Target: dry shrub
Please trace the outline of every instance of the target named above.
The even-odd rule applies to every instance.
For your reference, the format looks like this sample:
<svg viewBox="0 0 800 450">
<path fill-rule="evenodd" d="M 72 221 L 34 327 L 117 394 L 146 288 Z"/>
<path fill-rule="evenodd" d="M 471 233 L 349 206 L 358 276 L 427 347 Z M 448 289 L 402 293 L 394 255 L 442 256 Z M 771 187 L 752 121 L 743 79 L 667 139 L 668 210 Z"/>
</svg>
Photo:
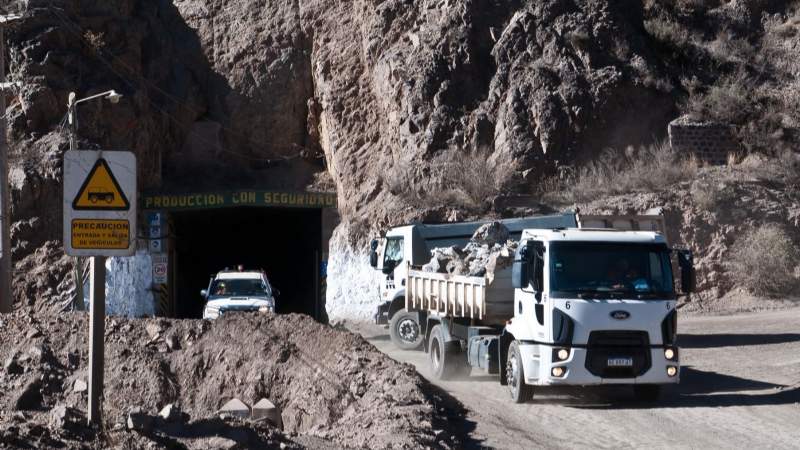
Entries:
<svg viewBox="0 0 800 450">
<path fill-rule="evenodd" d="M 775 297 L 787 295 L 797 284 L 797 280 L 794 275 L 794 269 L 797 262 L 798 252 L 792 240 L 783 228 L 774 224 L 766 224 L 750 231 L 737 240 L 731 252 L 728 264 L 728 269 L 733 278 L 735 283 L 745 288 L 754 294 Z"/>
<path fill-rule="evenodd" d="M 440 193 L 446 197 L 441 200 L 455 201 L 460 206 L 472 209 L 483 209 L 491 198 L 499 194 L 508 178 L 510 171 L 506 170 L 506 166 L 496 159 L 492 158 L 489 150 L 480 148 L 471 151 L 455 153 L 443 166 L 443 188 Z"/>
<path fill-rule="evenodd" d="M 408 161 L 400 161 L 389 167 L 383 177 L 383 182 L 391 193 L 404 199 L 408 204 L 420 207 L 438 207 L 446 205 L 481 212 L 488 208 L 493 197 L 500 193 L 513 172 L 509 163 L 492 157 L 491 150 L 486 147 L 470 150 L 453 149 L 443 153 L 430 163 L 430 173 L 417 173 L 415 164 Z"/>
<path fill-rule="evenodd" d="M 716 182 L 702 181 L 698 180 L 693 183 L 690 189 L 690 193 L 695 203 L 700 209 L 708 211 L 714 211 L 720 206 L 724 206 L 734 200 L 735 196 L 735 192 L 732 187 L 723 182 Z"/>
<path fill-rule="evenodd" d="M 686 28 L 671 20 L 658 17 L 649 20 L 645 20 L 644 25 L 646 32 L 657 40 L 675 49 L 684 49 L 693 45 L 694 40 L 692 35 Z"/>
<path fill-rule="evenodd" d="M 575 172 L 560 175 L 558 180 L 548 180 L 542 184 L 546 187 L 541 192 L 545 201 L 566 202 L 588 202 L 605 196 L 640 192 L 661 190 L 675 183 L 692 179 L 696 173 L 698 165 L 694 159 L 687 158 L 676 151 L 666 142 L 636 149 L 630 146 L 624 153 L 611 149 L 607 150 L 596 160 L 589 163 Z"/>
</svg>

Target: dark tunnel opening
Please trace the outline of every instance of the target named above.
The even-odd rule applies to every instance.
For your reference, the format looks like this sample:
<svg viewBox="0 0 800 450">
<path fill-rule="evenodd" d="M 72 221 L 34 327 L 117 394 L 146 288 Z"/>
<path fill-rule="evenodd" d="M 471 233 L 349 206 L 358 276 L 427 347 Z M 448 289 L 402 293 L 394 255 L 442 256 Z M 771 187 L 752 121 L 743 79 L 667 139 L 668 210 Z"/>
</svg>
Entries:
<svg viewBox="0 0 800 450">
<path fill-rule="evenodd" d="M 174 315 L 179 318 L 201 318 L 204 303 L 199 291 L 207 288 L 211 277 L 226 267 L 232 269 L 241 264 L 248 270 L 265 270 L 271 284 L 280 291 L 276 304 L 277 313 L 303 313 L 319 319 L 319 296 L 318 275 L 321 250 L 321 211 L 317 209 L 298 209 L 254 207 L 237 207 L 221 209 L 172 213 L 172 223 L 175 239 L 174 275 L 175 279 Z"/>
</svg>

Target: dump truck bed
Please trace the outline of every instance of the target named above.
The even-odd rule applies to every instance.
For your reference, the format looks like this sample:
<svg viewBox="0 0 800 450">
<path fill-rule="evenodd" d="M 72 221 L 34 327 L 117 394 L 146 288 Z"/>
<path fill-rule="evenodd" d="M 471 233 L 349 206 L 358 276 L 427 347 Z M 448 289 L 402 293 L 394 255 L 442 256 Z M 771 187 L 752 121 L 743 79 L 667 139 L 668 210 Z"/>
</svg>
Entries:
<svg viewBox="0 0 800 450">
<path fill-rule="evenodd" d="M 406 310 L 421 310 L 444 317 L 472 319 L 486 325 L 501 325 L 513 315 L 514 297 L 514 290 L 511 283 L 511 267 L 499 270 L 487 277 L 474 277 L 410 270 L 408 274 L 406 293 Z"/>
</svg>

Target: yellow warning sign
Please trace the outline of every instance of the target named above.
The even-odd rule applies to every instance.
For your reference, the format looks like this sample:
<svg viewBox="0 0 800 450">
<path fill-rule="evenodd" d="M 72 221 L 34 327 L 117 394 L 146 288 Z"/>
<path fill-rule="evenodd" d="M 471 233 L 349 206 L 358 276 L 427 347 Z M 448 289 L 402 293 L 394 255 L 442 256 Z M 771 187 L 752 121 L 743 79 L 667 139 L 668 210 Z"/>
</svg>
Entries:
<svg viewBox="0 0 800 450">
<path fill-rule="evenodd" d="M 74 210 L 96 210 L 125 211 L 130 208 L 130 204 L 128 200 L 105 160 L 101 158 L 97 161 L 80 188 L 77 195 L 73 201 L 72 205 Z"/>
<path fill-rule="evenodd" d="M 76 249 L 84 249 L 91 250 L 95 249 L 110 250 L 123 250 L 128 248 L 130 244 L 130 222 L 125 220 L 85 219 L 73 219 L 71 225 L 72 247 Z"/>
</svg>

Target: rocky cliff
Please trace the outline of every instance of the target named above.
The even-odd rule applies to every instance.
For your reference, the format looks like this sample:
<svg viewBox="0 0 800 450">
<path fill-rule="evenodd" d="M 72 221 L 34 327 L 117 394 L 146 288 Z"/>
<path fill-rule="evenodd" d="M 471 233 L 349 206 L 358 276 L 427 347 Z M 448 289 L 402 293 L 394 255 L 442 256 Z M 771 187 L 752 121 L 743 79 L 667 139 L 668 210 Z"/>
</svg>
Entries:
<svg viewBox="0 0 800 450">
<path fill-rule="evenodd" d="M 124 148 L 137 152 L 142 186 L 299 188 L 330 178 L 337 193 L 343 222 L 331 246 L 332 277 L 363 255 L 344 258 L 369 232 L 412 219 L 447 220 L 488 213 L 492 196 L 510 192 L 530 192 L 544 174 L 552 173 L 560 166 L 591 160 L 604 149 L 651 141 L 664 135 L 668 121 L 677 116 L 692 85 L 708 83 L 713 63 L 694 64 L 708 56 L 698 50 L 670 48 L 658 24 L 672 19 L 675 30 L 696 33 L 707 23 L 711 34 L 725 30 L 756 38 L 765 30 L 755 18 L 790 8 L 781 2 L 735 2 L 701 6 L 650 1 L 381 0 L 325 1 L 184 0 L 30 1 L 21 5 L 26 17 L 8 29 L 10 78 L 24 83 L 8 110 L 14 157 L 15 258 L 22 259 L 60 235 L 60 159 L 67 146 L 63 122 L 67 92 L 87 94 L 113 88 L 125 95 L 120 105 L 86 104 L 79 109 L 81 147 Z M 42 292 L 20 277 L 21 296 Z"/>
</svg>

